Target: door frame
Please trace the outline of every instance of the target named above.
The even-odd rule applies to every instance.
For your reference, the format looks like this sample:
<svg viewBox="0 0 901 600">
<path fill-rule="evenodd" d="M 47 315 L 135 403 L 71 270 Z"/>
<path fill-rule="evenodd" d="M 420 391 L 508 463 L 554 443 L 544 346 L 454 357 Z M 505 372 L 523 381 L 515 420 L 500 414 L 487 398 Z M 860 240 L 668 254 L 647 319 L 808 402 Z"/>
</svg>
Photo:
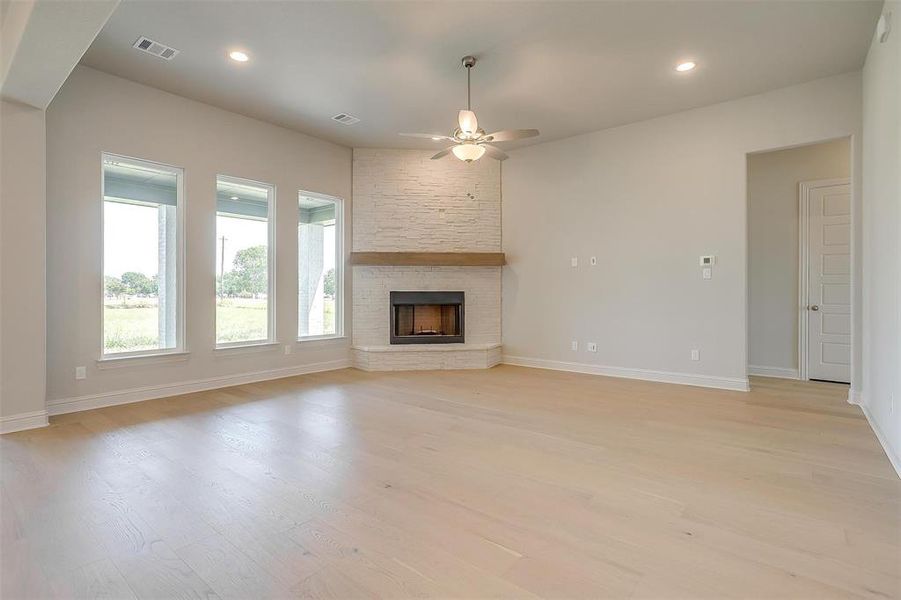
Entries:
<svg viewBox="0 0 901 600">
<path fill-rule="evenodd" d="M 819 188 L 841 185 L 848 185 L 852 203 L 850 212 L 852 240 L 855 222 L 853 207 L 853 192 L 850 178 L 828 179 L 804 181 L 799 183 L 799 278 L 798 292 L 799 296 L 798 307 L 798 354 L 799 380 L 809 381 L 808 372 L 808 337 L 809 329 L 808 322 L 809 312 L 807 308 L 809 299 L 809 279 L 808 275 L 809 243 L 809 201 L 811 192 Z M 849 283 L 851 294 L 852 309 L 849 315 L 853 331 L 853 303 L 855 284 L 853 273 L 849 273 Z M 853 272 L 853 242 L 849 246 Z M 850 340 L 852 344 L 851 367 L 853 367 L 853 332 Z"/>
</svg>

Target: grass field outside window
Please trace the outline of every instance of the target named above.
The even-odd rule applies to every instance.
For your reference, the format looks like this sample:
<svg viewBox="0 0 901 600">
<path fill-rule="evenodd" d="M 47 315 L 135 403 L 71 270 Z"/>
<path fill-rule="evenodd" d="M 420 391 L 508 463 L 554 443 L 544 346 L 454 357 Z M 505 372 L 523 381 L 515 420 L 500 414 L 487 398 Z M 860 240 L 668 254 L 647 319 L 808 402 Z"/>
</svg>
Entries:
<svg viewBox="0 0 901 600">
<path fill-rule="evenodd" d="M 123 351 L 151 350 L 157 348 L 158 310 L 155 298 L 128 298 L 123 301 L 108 298 L 104 307 L 105 331 L 105 347 L 114 352 Z M 263 298 L 228 298 L 217 301 L 217 314 L 225 317 L 219 328 L 220 343 L 226 343 L 265 338 L 267 319 L 267 300 Z M 331 327 L 334 322 L 334 298 L 325 297 L 325 315 L 326 327 Z"/>
</svg>

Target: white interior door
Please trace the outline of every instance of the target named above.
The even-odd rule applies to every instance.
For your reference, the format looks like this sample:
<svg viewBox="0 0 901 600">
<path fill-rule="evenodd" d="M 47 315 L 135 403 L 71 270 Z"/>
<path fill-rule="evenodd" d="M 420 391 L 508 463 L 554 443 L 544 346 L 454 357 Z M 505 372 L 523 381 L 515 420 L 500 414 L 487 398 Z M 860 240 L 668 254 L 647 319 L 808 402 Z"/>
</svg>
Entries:
<svg viewBox="0 0 901 600">
<path fill-rule="evenodd" d="M 812 187 L 808 194 L 807 306 L 805 311 L 807 322 L 807 378 L 850 383 L 851 331 L 850 240 L 851 232 L 850 187 L 846 182 L 833 185 Z"/>
</svg>

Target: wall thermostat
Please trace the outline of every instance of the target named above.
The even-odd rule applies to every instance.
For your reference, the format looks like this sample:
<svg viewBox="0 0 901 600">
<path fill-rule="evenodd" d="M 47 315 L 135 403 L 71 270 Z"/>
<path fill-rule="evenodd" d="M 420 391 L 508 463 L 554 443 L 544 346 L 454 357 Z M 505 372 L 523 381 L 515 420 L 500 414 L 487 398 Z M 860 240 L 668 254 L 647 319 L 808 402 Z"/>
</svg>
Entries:
<svg viewBox="0 0 901 600">
<path fill-rule="evenodd" d="M 700 256 L 699 262 L 700 266 L 705 267 L 713 266 L 715 263 L 715 256 L 711 255 L 707 255 L 705 256 Z"/>
</svg>

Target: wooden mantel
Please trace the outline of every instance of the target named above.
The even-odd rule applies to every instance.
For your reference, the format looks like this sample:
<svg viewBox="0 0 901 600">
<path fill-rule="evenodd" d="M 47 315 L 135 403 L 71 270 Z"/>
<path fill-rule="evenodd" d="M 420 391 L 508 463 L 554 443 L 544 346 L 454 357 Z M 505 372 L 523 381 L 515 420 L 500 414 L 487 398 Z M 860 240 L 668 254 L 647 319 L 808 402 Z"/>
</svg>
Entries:
<svg viewBox="0 0 901 600">
<path fill-rule="evenodd" d="M 383 266 L 503 266 L 505 262 L 505 254 L 501 252 L 351 252 L 350 263 L 354 265 Z"/>
</svg>

